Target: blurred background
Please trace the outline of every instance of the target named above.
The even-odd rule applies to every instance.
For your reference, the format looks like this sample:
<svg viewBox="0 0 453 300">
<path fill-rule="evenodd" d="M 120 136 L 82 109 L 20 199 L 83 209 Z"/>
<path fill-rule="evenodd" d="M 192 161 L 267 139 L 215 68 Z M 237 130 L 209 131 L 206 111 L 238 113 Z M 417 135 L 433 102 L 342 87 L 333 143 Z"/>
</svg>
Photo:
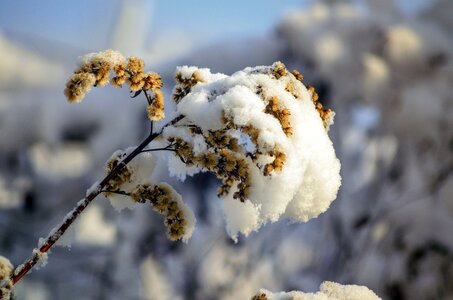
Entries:
<svg viewBox="0 0 453 300">
<path fill-rule="evenodd" d="M 175 66 L 194 65 L 229 74 L 247 66 L 268 65 L 277 60 L 301 71 L 305 83 L 315 86 L 322 102 L 338 113 L 330 134 L 342 164 L 343 183 L 338 197 L 327 212 L 305 224 L 272 223 L 235 244 L 227 235 L 214 178 L 204 173 L 179 184 L 161 168 L 156 176 L 171 183 L 195 211 L 198 221 L 196 231 L 188 244 L 167 241 L 161 217 L 146 208 L 117 212 L 100 196 L 85 212 L 68 236 L 72 241 L 71 248 L 54 247 L 47 266 L 30 274 L 16 286 L 17 299 L 248 299 L 259 289 L 316 291 L 323 280 L 365 285 L 385 299 L 453 299 L 453 0 L 331 0 L 319 1 L 285 0 L 214 1 L 114 0 L 45 1 L 5 0 L 0 2 L 0 253 L 17 265 L 29 256 L 39 237 L 44 237 L 85 194 L 86 189 L 103 176 L 103 164 L 114 150 L 136 144 L 145 136 L 147 127 L 143 101 L 131 100 L 126 89 L 94 89 L 82 104 L 68 105 L 63 94 L 65 81 L 76 66 L 77 58 L 85 53 L 110 48 L 145 58 L 148 70 L 160 72 L 164 79 L 168 113 L 173 109 L 170 99 Z"/>
</svg>

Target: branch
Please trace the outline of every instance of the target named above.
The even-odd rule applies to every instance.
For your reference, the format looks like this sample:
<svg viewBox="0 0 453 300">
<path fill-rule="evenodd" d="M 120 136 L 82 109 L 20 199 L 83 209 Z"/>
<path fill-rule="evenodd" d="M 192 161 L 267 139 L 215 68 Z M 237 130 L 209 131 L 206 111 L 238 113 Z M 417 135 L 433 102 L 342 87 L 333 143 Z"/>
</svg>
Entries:
<svg viewBox="0 0 453 300">
<path fill-rule="evenodd" d="M 78 202 L 75 208 L 70 212 L 66 216 L 60 225 L 56 228 L 52 229 L 45 241 L 35 250 L 30 258 L 16 268 L 10 277 L 10 281 L 1 286 L 0 295 L 0 299 L 3 298 L 6 285 L 10 282 L 9 290 L 28 273 L 39 261 L 42 254 L 47 253 L 55 244 L 59 239 L 74 222 L 77 218 L 92 201 L 102 192 L 104 187 L 108 184 L 110 180 L 120 172 L 129 162 L 144 150 L 149 143 L 162 134 L 163 129 L 168 126 L 173 125 L 185 117 L 180 115 L 165 125 L 159 133 L 155 133 L 151 132 L 148 137 L 144 140 L 111 171 L 98 185 L 95 189 L 82 200 Z"/>
<path fill-rule="evenodd" d="M 130 196 L 131 194 L 124 191 L 116 190 L 118 191 L 108 190 L 102 190 L 99 192 L 104 193 L 108 193 L 121 195 L 126 196 Z"/>
</svg>

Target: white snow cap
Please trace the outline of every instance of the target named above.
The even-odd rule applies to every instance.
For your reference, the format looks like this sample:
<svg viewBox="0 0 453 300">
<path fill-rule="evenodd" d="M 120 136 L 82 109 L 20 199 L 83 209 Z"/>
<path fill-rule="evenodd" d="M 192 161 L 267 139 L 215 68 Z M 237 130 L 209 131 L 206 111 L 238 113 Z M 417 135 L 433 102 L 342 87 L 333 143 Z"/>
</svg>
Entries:
<svg viewBox="0 0 453 300">
<path fill-rule="evenodd" d="M 126 60 L 123 55 L 119 52 L 114 50 L 109 49 L 104 51 L 98 52 L 89 53 L 79 58 L 79 65 L 82 66 L 87 64 L 92 61 L 100 60 L 105 61 L 110 64 L 112 65 L 116 65 L 121 64 L 126 62 Z"/>
<path fill-rule="evenodd" d="M 257 230 L 267 222 L 274 222 L 283 217 L 287 217 L 294 221 L 305 222 L 327 210 L 331 202 L 335 199 L 341 183 L 340 170 L 340 163 L 336 156 L 332 143 L 327 134 L 329 126 L 333 123 L 333 112 L 323 115 L 317 97 L 312 89 L 308 89 L 280 63 L 275 63 L 271 66 L 248 67 L 229 76 L 222 74 L 211 74 L 209 70 L 185 66 L 177 69 L 182 78 L 190 78 L 195 71 L 201 81 L 192 86 L 190 92 L 177 103 L 177 113 L 184 115 L 184 119 L 175 126 L 170 126 L 164 129 L 164 138 L 176 137 L 191 145 L 194 156 L 203 153 L 212 153 L 204 137 L 215 130 L 224 130 L 226 134 L 237 139 L 242 147 L 241 154 L 247 164 L 251 179 L 249 186 L 249 192 L 243 204 L 233 194 L 239 190 L 235 184 L 223 198 L 223 204 L 229 235 L 236 240 L 239 232 L 245 235 Z M 170 174 L 181 179 L 207 169 L 196 164 L 187 167 L 176 154 L 170 158 L 169 164 Z M 273 161 L 273 154 L 277 151 L 284 153 L 284 164 L 280 171 L 275 170 L 266 176 L 263 171 L 266 165 Z M 289 113 L 290 134 L 286 131 L 279 114 L 284 110 Z M 243 129 L 248 126 L 258 131 L 254 142 Z M 269 112 L 269 108 L 272 104 L 272 99 L 277 99 L 278 112 Z M 254 160 L 251 154 L 257 146 L 261 152 Z M 194 134 L 189 128 L 201 128 L 201 133 Z M 234 128 L 227 127 L 225 118 L 234 124 Z M 275 71 L 283 67 L 284 71 L 279 74 Z"/>
<path fill-rule="evenodd" d="M 376 295 L 373 291 L 364 286 L 352 285 L 343 285 L 333 282 L 326 281 L 321 284 L 319 293 L 304 293 L 299 291 L 283 292 L 273 293 L 262 288 L 257 295 L 264 295 L 266 300 L 336 300 L 380 300 L 381 298 Z M 263 298 L 256 298 L 261 300 Z"/>
</svg>

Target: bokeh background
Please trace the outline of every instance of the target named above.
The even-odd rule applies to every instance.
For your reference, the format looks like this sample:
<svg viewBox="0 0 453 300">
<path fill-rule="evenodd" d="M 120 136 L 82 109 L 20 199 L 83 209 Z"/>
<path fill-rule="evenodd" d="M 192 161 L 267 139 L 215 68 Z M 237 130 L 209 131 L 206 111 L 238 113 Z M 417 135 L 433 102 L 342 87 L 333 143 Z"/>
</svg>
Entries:
<svg viewBox="0 0 453 300">
<path fill-rule="evenodd" d="M 161 218 L 149 209 L 135 209 L 117 213 L 102 196 L 90 206 L 68 235 L 72 241 L 70 249 L 54 247 L 47 266 L 33 272 L 16 286 L 16 299 L 248 299 L 259 289 L 316 291 L 323 280 L 366 285 L 385 299 L 453 299 L 453 1 L 449 0 L 333 0 L 317 1 L 285 0 L 214 1 L 114 0 L 44 1 L 4 0 L 0 4 L 0 253 L 18 264 L 28 257 L 40 237 L 44 237 L 84 195 L 87 188 L 103 175 L 103 164 L 114 150 L 138 143 L 147 130 L 143 101 L 129 99 L 129 92 L 108 87 L 93 90 L 83 103 L 69 106 L 63 95 L 64 83 L 76 65 L 77 57 L 89 52 L 111 48 L 145 58 L 147 69 L 160 72 L 164 78 L 168 112 L 173 109 L 170 98 L 175 67 L 179 65 L 195 65 L 230 74 L 247 66 L 266 65 L 278 60 L 302 72 L 305 83 L 315 85 L 323 103 L 338 113 L 330 134 L 342 164 L 343 183 L 338 198 L 327 212 L 305 224 L 272 223 L 235 244 L 227 235 L 214 178 L 206 174 L 178 183 L 162 168 L 156 176 L 173 184 L 195 211 L 198 221 L 194 235 L 187 245 L 167 240 Z"/>
</svg>

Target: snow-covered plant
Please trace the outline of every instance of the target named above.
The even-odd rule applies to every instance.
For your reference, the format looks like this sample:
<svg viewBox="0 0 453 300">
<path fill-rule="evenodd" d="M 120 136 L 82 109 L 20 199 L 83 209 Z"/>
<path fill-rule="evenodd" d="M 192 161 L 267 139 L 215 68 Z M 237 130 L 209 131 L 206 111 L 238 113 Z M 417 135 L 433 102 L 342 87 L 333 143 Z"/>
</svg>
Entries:
<svg viewBox="0 0 453 300">
<path fill-rule="evenodd" d="M 326 281 L 321 284 L 319 293 L 306 293 L 298 291 L 284 292 L 273 293 L 264 289 L 260 290 L 251 300 L 377 300 L 381 299 L 372 291 L 365 286 L 351 285 L 343 285 L 333 282 Z"/>
<path fill-rule="evenodd" d="M 177 83 L 173 91 L 173 98 L 176 103 L 176 109 L 167 123 L 156 130 L 153 122 L 164 119 L 164 97 L 161 91 L 162 83 L 159 73 L 144 72 L 144 61 L 135 57 L 124 58 L 119 52 L 109 50 L 86 55 L 66 85 L 65 94 L 70 103 L 80 102 L 91 88 L 111 84 L 116 87 L 127 85 L 135 97 L 145 95 L 151 132 L 138 146 L 114 152 L 106 164 L 106 176 L 89 189 L 86 196 L 45 239 L 41 239 L 31 258 L 15 269 L 8 282 L 11 287 L 36 265 L 46 258 L 49 251 L 88 205 L 100 194 L 107 196 L 114 206 L 120 209 L 132 205 L 146 204 L 164 216 L 169 239 L 188 241 L 195 227 L 195 216 L 179 195 L 168 183 L 153 182 L 149 179 L 155 168 L 157 156 L 152 153 L 160 150 L 169 153 L 168 164 L 170 174 L 182 180 L 199 172 L 211 172 L 221 181 L 217 196 L 222 198 L 227 224 L 227 231 L 235 241 L 239 232 L 246 235 L 259 229 L 263 224 L 285 218 L 295 221 L 304 222 L 324 212 L 335 198 L 341 182 L 339 162 L 327 133 L 333 122 L 334 113 L 321 104 L 313 87 L 304 87 L 302 75 L 298 71 L 289 72 L 282 63 L 277 62 L 270 66 L 250 67 L 229 76 L 194 67 L 179 67 L 176 72 Z"/>
<path fill-rule="evenodd" d="M 328 1 L 332 4 L 317 2 L 298 11 L 293 11 L 282 20 L 278 28 L 279 42 L 287 55 L 284 62 L 304 69 L 309 75 L 308 79 L 325 86 L 323 95 L 328 95 L 338 114 L 344 116 L 335 126 L 336 134 L 341 137 L 336 149 L 341 155 L 345 188 L 331 223 L 325 222 L 324 231 L 330 238 L 335 237 L 335 243 L 312 246 L 318 257 L 323 258 L 322 263 L 311 267 L 317 269 L 320 278 L 332 273 L 332 268 L 338 265 L 338 256 L 349 253 L 341 262 L 347 268 L 329 278 L 335 279 L 346 278 L 368 284 L 388 299 L 447 299 L 453 297 L 453 290 L 451 286 L 453 242 L 450 231 L 453 226 L 452 194 L 453 166 L 452 136 L 453 122 L 452 88 L 453 68 L 453 41 L 451 15 L 445 20 L 446 12 L 453 11 L 453 1 L 424 1 L 425 7 L 416 14 L 408 14 L 399 8 L 400 1 L 368 0 L 359 7 L 355 1 Z"/>
<path fill-rule="evenodd" d="M 0 256 L 0 287 L 1 285 L 0 295 L 2 295 L 8 297 L 10 296 L 10 290 L 12 286 L 10 279 L 11 274 L 13 270 L 13 266 L 9 260 L 6 257 Z"/>
</svg>

